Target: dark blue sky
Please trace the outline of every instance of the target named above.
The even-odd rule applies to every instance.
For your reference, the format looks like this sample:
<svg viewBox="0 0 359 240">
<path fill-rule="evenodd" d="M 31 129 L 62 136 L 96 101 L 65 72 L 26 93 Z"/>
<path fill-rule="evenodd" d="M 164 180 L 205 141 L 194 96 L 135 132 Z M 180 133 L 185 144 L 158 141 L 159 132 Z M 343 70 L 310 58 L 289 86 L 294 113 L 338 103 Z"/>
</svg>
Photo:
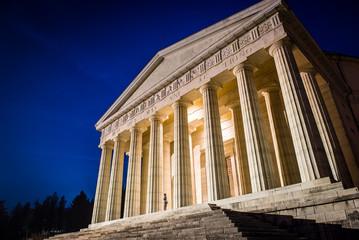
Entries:
<svg viewBox="0 0 359 240">
<path fill-rule="evenodd" d="M 93 126 L 104 113 L 153 56 L 160 50 L 257 2 L 253 1 L 226 0 L 216 1 L 125 1 L 46 0 L 28 1 L 2 0 L 0 4 L 0 153 L 0 200 L 7 200 L 6 206 L 11 210 L 17 202 L 41 200 L 55 191 L 60 195 L 64 195 L 69 202 L 83 189 L 90 198 L 94 197 L 101 151 L 97 148 L 100 135 Z M 357 12 L 359 4 L 349 0 L 337 1 L 289 0 L 290 6 L 323 50 L 333 51 L 355 56 L 359 56 L 359 49 L 357 45 Z"/>
</svg>

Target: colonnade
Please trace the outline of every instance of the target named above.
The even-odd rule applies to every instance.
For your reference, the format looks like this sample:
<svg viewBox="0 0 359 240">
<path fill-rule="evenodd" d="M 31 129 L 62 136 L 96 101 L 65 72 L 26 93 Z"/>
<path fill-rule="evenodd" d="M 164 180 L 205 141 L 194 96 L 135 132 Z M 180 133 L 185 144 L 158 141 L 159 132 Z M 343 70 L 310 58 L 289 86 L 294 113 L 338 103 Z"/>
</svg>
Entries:
<svg viewBox="0 0 359 240">
<path fill-rule="evenodd" d="M 313 69 L 306 69 L 300 72 L 294 58 L 290 41 L 280 40 L 269 47 L 269 54 L 273 57 L 278 77 L 279 86 L 274 85 L 261 89 L 265 100 L 276 159 L 282 186 L 300 182 L 310 181 L 318 178 L 329 177 L 334 180 L 340 180 L 350 185 L 350 175 L 318 87 Z M 131 135 L 126 190 L 123 217 L 129 217 L 163 210 L 163 193 L 167 193 L 173 209 L 193 204 L 193 165 L 191 161 L 192 145 L 189 135 L 188 116 L 188 108 L 193 103 L 183 97 L 171 105 L 174 112 L 174 139 L 169 139 L 163 135 L 163 126 L 164 116 L 157 113 L 150 117 L 150 146 L 142 149 L 142 134 L 145 130 L 136 126 L 130 129 Z M 232 115 L 235 151 L 235 170 L 238 181 L 239 193 L 244 194 L 266 190 L 280 186 L 276 177 L 276 168 L 272 157 L 259 102 L 258 91 L 255 86 L 253 76 L 254 66 L 247 60 L 232 69 L 238 84 L 239 100 L 228 105 Z M 230 197 L 229 185 L 227 173 L 217 92 L 220 86 L 217 82 L 211 81 L 199 87 L 203 100 L 204 133 L 208 202 Z M 94 205 L 92 223 L 112 220 L 120 218 L 124 151 L 124 143 L 129 140 L 116 136 L 113 146 L 107 143 L 101 146 L 102 152 Z M 174 140 L 173 186 L 171 190 L 170 144 Z"/>
</svg>

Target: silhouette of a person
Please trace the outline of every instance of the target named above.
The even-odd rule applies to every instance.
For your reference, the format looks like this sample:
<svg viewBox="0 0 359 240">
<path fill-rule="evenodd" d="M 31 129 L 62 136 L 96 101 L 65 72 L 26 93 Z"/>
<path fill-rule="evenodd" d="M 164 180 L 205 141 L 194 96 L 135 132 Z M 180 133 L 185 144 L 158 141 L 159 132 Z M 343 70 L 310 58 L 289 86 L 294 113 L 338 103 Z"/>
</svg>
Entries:
<svg viewBox="0 0 359 240">
<path fill-rule="evenodd" d="M 163 200 L 164 202 L 164 210 L 168 209 L 167 208 L 168 201 L 167 200 L 167 196 L 165 192 L 164 194 Z"/>
</svg>

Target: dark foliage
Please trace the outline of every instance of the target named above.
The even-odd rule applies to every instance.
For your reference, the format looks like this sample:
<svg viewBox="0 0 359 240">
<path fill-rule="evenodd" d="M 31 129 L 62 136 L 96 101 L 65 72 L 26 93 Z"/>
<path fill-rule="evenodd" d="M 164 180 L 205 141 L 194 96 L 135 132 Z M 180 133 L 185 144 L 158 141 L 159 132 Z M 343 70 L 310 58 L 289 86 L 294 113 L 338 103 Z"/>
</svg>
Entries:
<svg viewBox="0 0 359 240">
<path fill-rule="evenodd" d="M 13 240 L 19 239 L 23 239 L 29 234 L 30 230 L 28 225 L 29 221 L 30 213 L 30 203 L 26 203 L 23 207 L 20 202 L 18 203 L 11 213 L 11 216 L 8 229 L 9 233 L 8 239 L 15 239 Z"/>
<path fill-rule="evenodd" d="M 93 202 L 88 199 L 85 193 L 83 191 L 73 200 L 68 209 L 65 208 L 66 202 L 64 195 L 60 199 L 56 192 L 46 198 L 41 204 L 39 200 L 35 201 L 33 210 L 30 208 L 30 204 L 29 202 L 23 205 L 19 202 L 9 215 L 4 205 L 5 201 L 0 201 L 0 239 L 18 240 L 27 239 L 42 239 L 47 236 L 73 231 L 78 231 L 79 229 L 87 227 L 91 220 Z"/>
<path fill-rule="evenodd" d="M 69 209 L 68 208 L 67 219 L 67 223 L 66 228 L 67 232 L 72 232 L 80 230 L 82 228 L 86 228 L 91 221 L 92 210 L 93 206 L 93 202 L 88 199 L 86 195 L 82 190 L 81 193 L 77 196 L 75 198 L 72 202 Z"/>
<path fill-rule="evenodd" d="M 5 201 L 0 201 L 0 235 L 3 239 L 7 239 L 9 238 L 8 229 L 9 221 L 9 217 L 7 211 L 7 210 L 4 205 Z"/>
</svg>

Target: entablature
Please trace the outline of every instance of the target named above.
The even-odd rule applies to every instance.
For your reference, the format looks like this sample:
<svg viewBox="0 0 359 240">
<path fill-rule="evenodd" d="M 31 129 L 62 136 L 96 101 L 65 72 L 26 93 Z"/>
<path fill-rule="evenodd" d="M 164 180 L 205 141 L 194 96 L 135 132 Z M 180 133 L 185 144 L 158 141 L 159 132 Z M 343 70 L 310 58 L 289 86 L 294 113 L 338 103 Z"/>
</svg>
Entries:
<svg viewBox="0 0 359 240">
<path fill-rule="evenodd" d="M 102 133 L 101 142 L 106 141 L 121 132 L 133 126 L 137 122 L 147 118 L 160 109 L 167 105 L 171 104 L 190 91 L 198 88 L 212 78 L 224 71 L 230 70 L 240 63 L 244 61 L 251 55 L 261 49 L 268 47 L 273 43 L 286 36 L 285 32 L 280 21 L 278 12 L 276 12 L 255 26 L 234 39 L 235 33 L 211 48 L 183 67 L 187 71 L 180 70 L 161 82 L 161 84 L 145 95 L 135 103 L 131 105 L 132 108 L 123 113 L 122 110 L 106 121 L 105 127 L 101 129 Z"/>
</svg>

